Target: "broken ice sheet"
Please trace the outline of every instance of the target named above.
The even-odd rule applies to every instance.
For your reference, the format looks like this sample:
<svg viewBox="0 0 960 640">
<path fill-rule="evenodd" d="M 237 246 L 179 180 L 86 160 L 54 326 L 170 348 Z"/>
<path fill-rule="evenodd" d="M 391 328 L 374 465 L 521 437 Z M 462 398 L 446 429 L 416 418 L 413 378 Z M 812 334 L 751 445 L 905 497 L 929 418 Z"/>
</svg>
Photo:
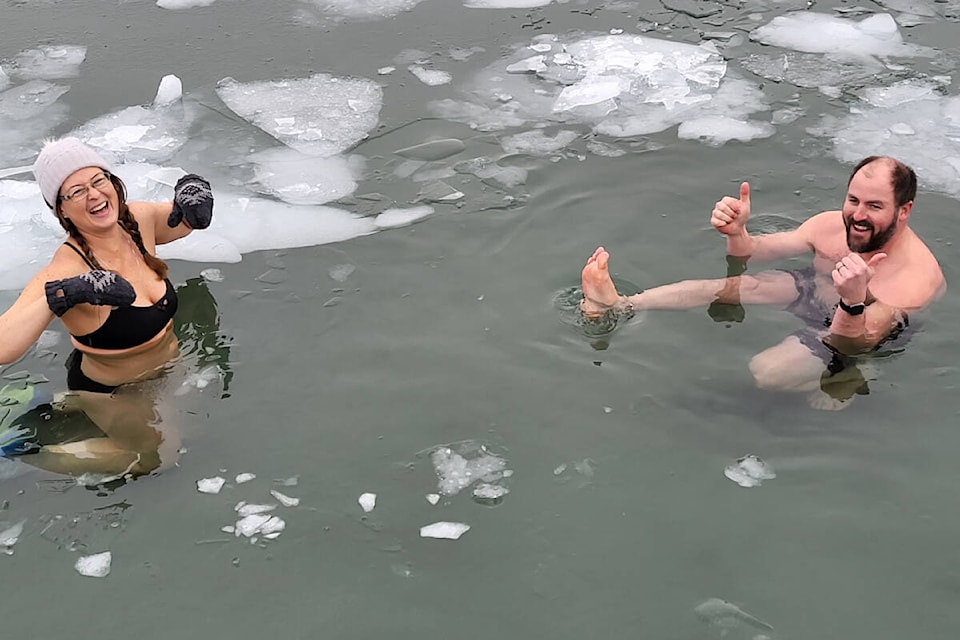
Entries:
<svg viewBox="0 0 960 640">
<path fill-rule="evenodd" d="M 427 538 L 448 539 L 456 540 L 460 538 L 464 533 L 470 529 L 469 525 L 462 523 L 442 521 L 421 527 L 419 536 Z"/>
<path fill-rule="evenodd" d="M 242 484 L 250 481 L 256 478 L 255 474 L 248 472 L 237 474 L 234 481 L 238 484 Z"/>
<path fill-rule="evenodd" d="M 14 58 L 11 75 L 25 80 L 40 79 L 49 80 L 73 77 L 77 75 L 80 64 L 84 61 L 87 49 L 85 46 L 60 45 L 56 46 L 46 46 L 22 51 Z"/>
<path fill-rule="evenodd" d="M 197 481 L 197 490 L 202 493 L 213 494 L 218 494 L 225 483 L 225 479 L 218 476 L 208 478 L 204 478 Z"/>
<path fill-rule="evenodd" d="M 79 557 L 74 565 L 77 572 L 84 576 L 91 577 L 105 577 L 110 573 L 112 558 L 111 552 L 107 551 L 99 553 Z"/>
<path fill-rule="evenodd" d="M 480 445 L 473 441 L 466 441 L 452 445 L 440 447 L 431 454 L 431 459 L 438 477 L 439 494 L 450 496 L 491 474 L 502 472 L 506 467 L 506 460 L 490 453 L 485 445 Z"/>
<path fill-rule="evenodd" d="M 724 475 L 731 480 L 743 487 L 755 487 L 761 485 L 763 480 L 774 479 L 776 475 L 770 466 L 757 456 L 750 454 L 737 460 L 736 464 L 727 466 L 724 470 Z"/>
<path fill-rule="evenodd" d="M 277 516 L 272 516 L 264 514 L 253 514 L 242 518 L 237 521 L 235 525 L 235 535 L 238 537 L 242 535 L 248 538 L 258 534 L 265 536 L 272 534 L 278 534 L 285 529 L 285 521 Z"/>
<path fill-rule="evenodd" d="M 241 83 L 229 77 L 218 82 L 217 93 L 226 105 L 237 114 L 290 147 L 308 155 L 329 156 L 342 152 L 366 137 L 379 121 L 379 112 L 382 105 L 382 88 L 376 83 L 365 79 L 336 77 L 328 74 L 319 73 L 306 78 Z"/>
</svg>

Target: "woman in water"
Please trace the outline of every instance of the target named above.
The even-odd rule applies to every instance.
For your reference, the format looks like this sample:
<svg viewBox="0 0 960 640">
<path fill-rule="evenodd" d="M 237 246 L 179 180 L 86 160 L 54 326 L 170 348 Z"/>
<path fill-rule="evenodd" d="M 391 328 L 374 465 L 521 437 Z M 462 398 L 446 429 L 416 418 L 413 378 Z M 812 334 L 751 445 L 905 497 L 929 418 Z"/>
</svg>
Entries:
<svg viewBox="0 0 960 640">
<path fill-rule="evenodd" d="M 177 294 L 167 275 L 167 265 L 155 255 L 157 245 L 171 242 L 211 224 L 213 199 L 208 181 L 194 174 L 184 175 L 175 185 L 173 202 L 127 202 L 125 185 L 95 151 L 77 139 L 68 137 L 45 144 L 32 168 L 44 200 L 67 233 L 66 241 L 56 250 L 50 263 L 31 279 L 13 305 L 0 316 L 0 363 L 11 363 L 22 357 L 56 316 L 70 334 L 74 349 L 66 361 L 68 392 L 41 418 L 49 422 L 53 416 L 83 411 L 101 432 L 97 437 L 71 442 L 38 443 L 37 429 L 24 426 L 13 431 L 19 435 L 0 444 L 5 454 L 29 454 L 30 464 L 71 474 L 88 471 L 146 473 L 160 466 L 166 449 L 178 443 L 158 430 L 157 408 L 142 392 L 129 392 L 133 384 L 159 378 L 165 365 L 178 355 L 178 342 L 173 330 L 173 318 L 178 306 Z"/>
</svg>

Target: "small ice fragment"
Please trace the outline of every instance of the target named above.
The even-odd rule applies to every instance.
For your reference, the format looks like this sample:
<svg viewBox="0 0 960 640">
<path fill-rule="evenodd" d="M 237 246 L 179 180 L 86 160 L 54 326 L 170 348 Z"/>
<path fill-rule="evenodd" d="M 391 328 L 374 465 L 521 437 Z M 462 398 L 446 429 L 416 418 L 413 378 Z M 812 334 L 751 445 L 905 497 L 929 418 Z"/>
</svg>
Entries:
<svg viewBox="0 0 960 640">
<path fill-rule="evenodd" d="M 612 413 L 613 409 L 611 407 L 605 406 L 603 408 L 604 413 L 608 414 Z"/>
<path fill-rule="evenodd" d="M 407 69 L 422 82 L 429 86 L 437 86 L 449 83 L 452 79 L 451 73 L 439 70 L 427 69 L 416 65 L 412 65 Z"/>
<path fill-rule="evenodd" d="M 270 494 L 281 503 L 284 507 L 291 507 L 298 506 L 301 499 L 288 496 L 278 491 L 274 490 L 270 490 Z"/>
<path fill-rule="evenodd" d="M 225 479 L 221 477 L 218 476 L 214 477 L 201 479 L 197 481 L 197 488 L 199 492 L 210 494 L 218 494 L 225 483 Z"/>
<path fill-rule="evenodd" d="M 502 502 L 504 496 L 509 493 L 509 489 L 500 485 L 487 483 L 483 483 L 475 487 L 473 491 L 473 500 L 478 503 L 490 506 L 498 504 Z"/>
<path fill-rule="evenodd" d="M 396 67 L 392 66 L 385 66 L 387 67 L 382 67 L 377 70 L 378 75 L 387 75 L 391 73 L 396 70 Z"/>
<path fill-rule="evenodd" d="M 11 549 L 16 543 L 22 533 L 26 520 L 24 519 L 0 532 L 0 547 L 7 551 L 8 553 L 12 553 Z"/>
<path fill-rule="evenodd" d="M 112 557 L 111 552 L 107 551 L 86 556 L 82 556 L 75 562 L 75 569 L 82 575 L 90 577 L 104 577 L 109 574 Z"/>
<path fill-rule="evenodd" d="M 235 510 L 242 517 L 270 512 L 276 508 L 276 505 L 268 504 L 244 504 Z"/>
<path fill-rule="evenodd" d="M 350 275 L 354 272 L 356 267 L 351 264 L 339 264 L 330 268 L 329 273 L 331 279 L 341 283 L 346 281 Z"/>
<path fill-rule="evenodd" d="M 265 536 L 271 536 L 275 537 L 285 529 L 285 521 L 277 516 L 271 516 L 260 528 L 260 533 Z"/>
<path fill-rule="evenodd" d="M 206 281 L 213 282 L 222 282 L 224 279 L 224 277 L 221 270 L 216 268 L 209 268 L 201 271 L 200 274 Z"/>
<path fill-rule="evenodd" d="M 752 487 L 759 486 L 763 480 L 773 479 L 777 476 L 770 467 L 761 459 L 757 456 L 752 454 L 743 457 L 737 460 L 737 464 L 727 466 L 724 470 L 724 475 L 731 480 L 743 487 Z"/>
<path fill-rule="evenodd" d="M 239 536 L 242 535 L 249 538 L 259 532 L 264 525 L 270 520 L 272 516 L 261 514 L 253 514 L 242 518 L 236 522 L 236 526 L 235 535 Z"/>
<path fill-rule="evenodd" d="M 440 495 L 435 493 L 431 493 L 426 495 L 426 500 L 432 505 L 437 505 L 440 499 Z"/>
<path fill-rule="evenodd" d="M 293 486 L 297 486 L 299 482 L 299 476 L 290 476 L 292 477 L 281 479 L 276 479 L 274 482 L 283 486 L 287 486 L 288 487 Z"/>
<path fill-rule="evenodd" d="M 235 478 L 235 482 L 238 484 L 242 484 L 250 481 L 256 478 L 255 474 L 247 472 L 248 473 L 242 473 L 238 474 Z"/>
<path fill-rule="evenodd" d="M 457 540 L 467 531 L 471 528 L 469 525 L 462 523 L 441 521 L 421 527 L 419 536 L 427 538 L 448 539 Z"/>
<path fill-rule="evenodd" d="M 695 614 L 702 622 L 718 627 L 721 631 L 721 636 L 726 634 L 733 629 L 747 627 L 765 631 L 771 631 L 775 630 L 770 624 L 753 616 L 736 605 L 720 598 L 712 597 L 697 605 L 694 609 Z"/>
<path fill-rule="evenodd" d="M 163 77 L 160 82 L 156 96 L 153 105 L 161 107 L 170 105 L 180 100 L 182 96 L 182 81 L 176 76 L 171 74 Z"/>
<path fill-rule="evenodd" d="M 372 511 L 375 506 L 377 497 L 375 493 L 364 493 L 359 497 L 358 502 L 364 511 L 364 512 L 368 512 Z"/>
<path fill-rule="evenodd" d="M 223 533 L 234 534 L 235 532 L 235 526 L 231 525 L 226 525 L 222 527 L 221 526 L 221 531 L 225 532 Z"/>
</svg>

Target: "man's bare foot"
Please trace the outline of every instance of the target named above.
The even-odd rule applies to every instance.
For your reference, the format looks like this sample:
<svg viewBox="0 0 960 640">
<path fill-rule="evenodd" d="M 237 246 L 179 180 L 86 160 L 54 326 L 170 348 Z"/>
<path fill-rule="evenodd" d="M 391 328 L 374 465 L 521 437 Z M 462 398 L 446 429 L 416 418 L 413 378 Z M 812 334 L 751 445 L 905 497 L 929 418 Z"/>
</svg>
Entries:
<svg viewBox="0 0 960 640">
<path fill-rule="evenodd" d="M 596 249 L 594 253 L 587 261 L 582 271 L 581 282 L 584 296 L 580 306 L 582 312 L 589 317 L 597 317 L 614 308 L 621 300 L 608 270 L 609 253 L 601 246 Z"/>
</svg>

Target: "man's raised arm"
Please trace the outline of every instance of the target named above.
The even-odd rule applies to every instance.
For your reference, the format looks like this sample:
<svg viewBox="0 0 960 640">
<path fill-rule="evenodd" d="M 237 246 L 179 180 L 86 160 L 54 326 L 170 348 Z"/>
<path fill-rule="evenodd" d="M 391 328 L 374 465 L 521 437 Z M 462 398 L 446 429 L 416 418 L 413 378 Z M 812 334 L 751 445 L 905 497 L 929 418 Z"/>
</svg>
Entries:
<svg viewBox="0 0 960 640">
<path fill-rule="evenodd" d="M 750 186 L 747 181 L 740 184 L 739 198 L 726 196 L 716 203 L 710 218 L 711 225 L 720 233 L 727 237 L 727 254 L 744 260 L 753 259 L 763 261 L 773 260 L 801 254 L 812 250 L 812 245 L 808 239 L 803 226 L 796 230 L 758 236 L 751 236 L 746 228 L 751 209 Z"/>
</svg>

